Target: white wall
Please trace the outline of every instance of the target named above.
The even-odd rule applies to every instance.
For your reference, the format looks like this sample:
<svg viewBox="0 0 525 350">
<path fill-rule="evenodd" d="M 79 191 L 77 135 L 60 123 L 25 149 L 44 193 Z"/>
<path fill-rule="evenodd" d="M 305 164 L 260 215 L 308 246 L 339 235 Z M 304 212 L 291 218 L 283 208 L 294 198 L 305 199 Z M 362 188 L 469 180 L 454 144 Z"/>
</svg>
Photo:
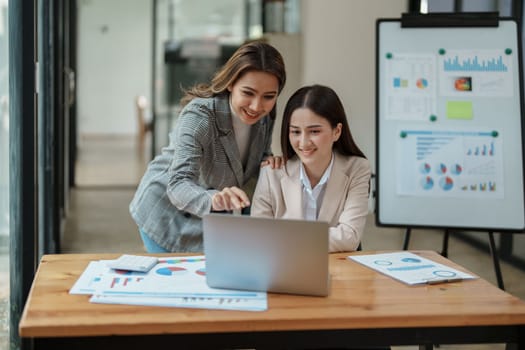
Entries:
<svg viewBox="0 0 525 350">
<path fill-rule="evenodd" d="M 134 97 L 139 94 L 146 95 L 149 99 L 151 88 L 151 0 L 85 0 L 78 2 L 78 22 L 79 26 L 77 88 L 79 134 L 135 134 L 137 129 L 137 119 L 134 107 Z"/>
<path fill-rule="evenodd" d="M 280 94 L 277 103 L 277 114 L 272 137 L 272 150 L 274 154 L 278 155 L 282 154 L 280 143 L 280 132 L 282 120 L 282 115 L 287 101 L 291 96 L 302 84 L 302 50 L 301 46 L 302 42 L 302 34 L 288 34 L 274 33 L 265 35 L 265 37 L 272 46 L 273 46 L 282 54 L 286 70 L 286 83 L 284 88 Z"/>
<path fill-rule="evenodd" d="M 307 85 L 317 83 L 332 87 L 342 100 L 348 117 L 351 130 L 355 140 L 370 161 L 374 173 L 375 171 L 375 38 L 376 18 L 399 18 L 403 12 L 407 12 L 407 0 L 401 0 L 302 0 L 302 27 L 303 33 L 302 53 L 303 84 Z"/>
</svg>

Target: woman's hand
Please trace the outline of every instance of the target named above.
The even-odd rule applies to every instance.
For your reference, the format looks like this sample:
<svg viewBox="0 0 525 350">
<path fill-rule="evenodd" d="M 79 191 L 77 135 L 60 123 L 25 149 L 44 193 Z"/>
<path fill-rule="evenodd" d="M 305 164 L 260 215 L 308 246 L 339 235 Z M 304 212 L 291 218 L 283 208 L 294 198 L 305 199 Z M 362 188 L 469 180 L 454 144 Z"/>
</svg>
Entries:
<svg viewBox="0 0 525 350">
<path fill-rule="evenodd" d="M 225 188 L 221 191 L 213 195 L 212 200 L 212 211 L 223 211 L 240 210 L 250 205 L 249 199 L 247 195 L 244 191 L 237 187 L 234 186 Z"/>
<path fill-rule="evenodd" d="M 261 167 L 268 166 L 269 166 L 273 169 L 280 168 L 283 164 L 283 160 L 281 156 L 267 156 L 261 163 Z"/>
</svg>

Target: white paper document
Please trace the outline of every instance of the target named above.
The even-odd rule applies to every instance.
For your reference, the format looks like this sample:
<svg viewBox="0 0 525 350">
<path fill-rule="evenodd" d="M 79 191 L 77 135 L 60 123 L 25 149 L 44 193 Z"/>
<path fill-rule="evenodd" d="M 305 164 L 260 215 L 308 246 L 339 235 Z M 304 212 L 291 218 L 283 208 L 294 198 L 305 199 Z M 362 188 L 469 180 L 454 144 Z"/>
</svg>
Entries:
<svg viewBox="0 0 525 350">
<path fill-rule="evenodd" d="M 220 309 L 248 311 L 263 311 L 267 310 L 267 300 L 265 297 L 261 298 L 243 298 L 221 297 L 143 297 L 121 296 L 93 295 L 90 299 L 91 303 L 114 304 L 141 305 L 148 306 L 179 307 L 193 308 Z"/>
<path fill-rule="evenodd" d="M 206 283 L 205 256 L 185 256 L 177 257 L 159 258 L 159 263 L 146 273 L 111 269 L 104 260 L 91 262 L 70 290 L 70 294 L 92 294 L 91 302 L 100 303 L 181 307 L 224 309 L 235 310 L 263 311 L 267 309 L 267 293 L 247 291 L 210 288 Z"/>
<path fill-rule="evenodd" d="M 450 282 L 477 278 L 477 277 L 450 267 L 425 258 L 409 252 L 395 252 L 393 253 L 388 253 L 364 255 L 348 256 L 348 258 L 400 281 L 410 285 L 423 284 L 429 284 Z"/>
</svg>

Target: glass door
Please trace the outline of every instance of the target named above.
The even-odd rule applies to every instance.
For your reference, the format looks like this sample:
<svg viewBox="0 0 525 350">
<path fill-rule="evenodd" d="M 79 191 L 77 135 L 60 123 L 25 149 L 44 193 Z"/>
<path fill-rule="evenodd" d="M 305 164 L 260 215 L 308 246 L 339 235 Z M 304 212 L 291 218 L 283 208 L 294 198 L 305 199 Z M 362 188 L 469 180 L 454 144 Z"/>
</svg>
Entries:
<svg viewBox="0 0 525 350">
<path fill-rule="evenodd" d="M 154 41 L 152 111 L 154 118 L 153 156 L 159 153 L 161 148 L 168 144 L 168 135 L 180 110 L 179 101 L 183 94 L 183 90 L 195 84 L 208 82 L 217 68 L 222 65 L 241 44 L 247 40 L 262 37 L 261 12 L 261 0 L 156 0 L 154 14 Z"/>
</svg>

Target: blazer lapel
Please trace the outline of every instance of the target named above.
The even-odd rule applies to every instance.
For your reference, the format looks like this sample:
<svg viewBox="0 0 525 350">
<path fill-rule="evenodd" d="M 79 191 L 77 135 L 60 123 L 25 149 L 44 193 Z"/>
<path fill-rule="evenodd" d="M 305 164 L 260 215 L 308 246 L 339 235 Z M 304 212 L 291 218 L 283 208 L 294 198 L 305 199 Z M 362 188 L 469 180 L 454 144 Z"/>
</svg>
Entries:
<svg viewBox="0 0 525 350">
<path fill-rule="evenodd" d="M 246 166 L 246 169 L 259 169 L 262 159 L 258 156 L 264 154 L 264 147 L 265 129 L 262 123 L 266 121 L 264 117 L 262 120 L 257 123 L 251 126 L 250 135 L 250 140 L 249 153 Z M 245 176 L 250 177 L 254 174 L 247 173 L 246 171 Z M 249 180 L 246 177 L 245 181 Z"/>
<path fill-rule="evenodd" d="M 224 98 L 218 99 L 217 103 L 218 105 L 216 110 L 217 114 L 217 124 L 221 132 L 220 141 L 224 149 L 236 178 L 239 187 L 243 185 L 243 168 L 241 163 L 239 150 L 234 135 L 232 121 L 232 117 L 229 106 L 228 97 Z"/>
<path fill-rule="evenodd" d="M 344 171 L 341 165 L 343 161 L 337 153 L 334 153 L 335 155 L 334 165 L 329 179 L 327 185 L 322 204 L 320 210 L 318 220 L 321 221 L 331 222 L 334 214 L 340 204 L 341 200 L 345 200 L 341 196 L 341 194 L 346 193 L 345 188 L 340 187 L 348 185 L 348 176 Z"/>
<path fill-rule="evenodd" d="M 296 158 L 288 161 L 286 166 L 289 176 L 286 176 L 281 179 L 281 186 L 285 203 L 286 213 L 286 218 L 303 219 L 302 198 L 302 186 L 299 174 L 300 174 L 299 169 L 300 162 Z"/>
</svg>

